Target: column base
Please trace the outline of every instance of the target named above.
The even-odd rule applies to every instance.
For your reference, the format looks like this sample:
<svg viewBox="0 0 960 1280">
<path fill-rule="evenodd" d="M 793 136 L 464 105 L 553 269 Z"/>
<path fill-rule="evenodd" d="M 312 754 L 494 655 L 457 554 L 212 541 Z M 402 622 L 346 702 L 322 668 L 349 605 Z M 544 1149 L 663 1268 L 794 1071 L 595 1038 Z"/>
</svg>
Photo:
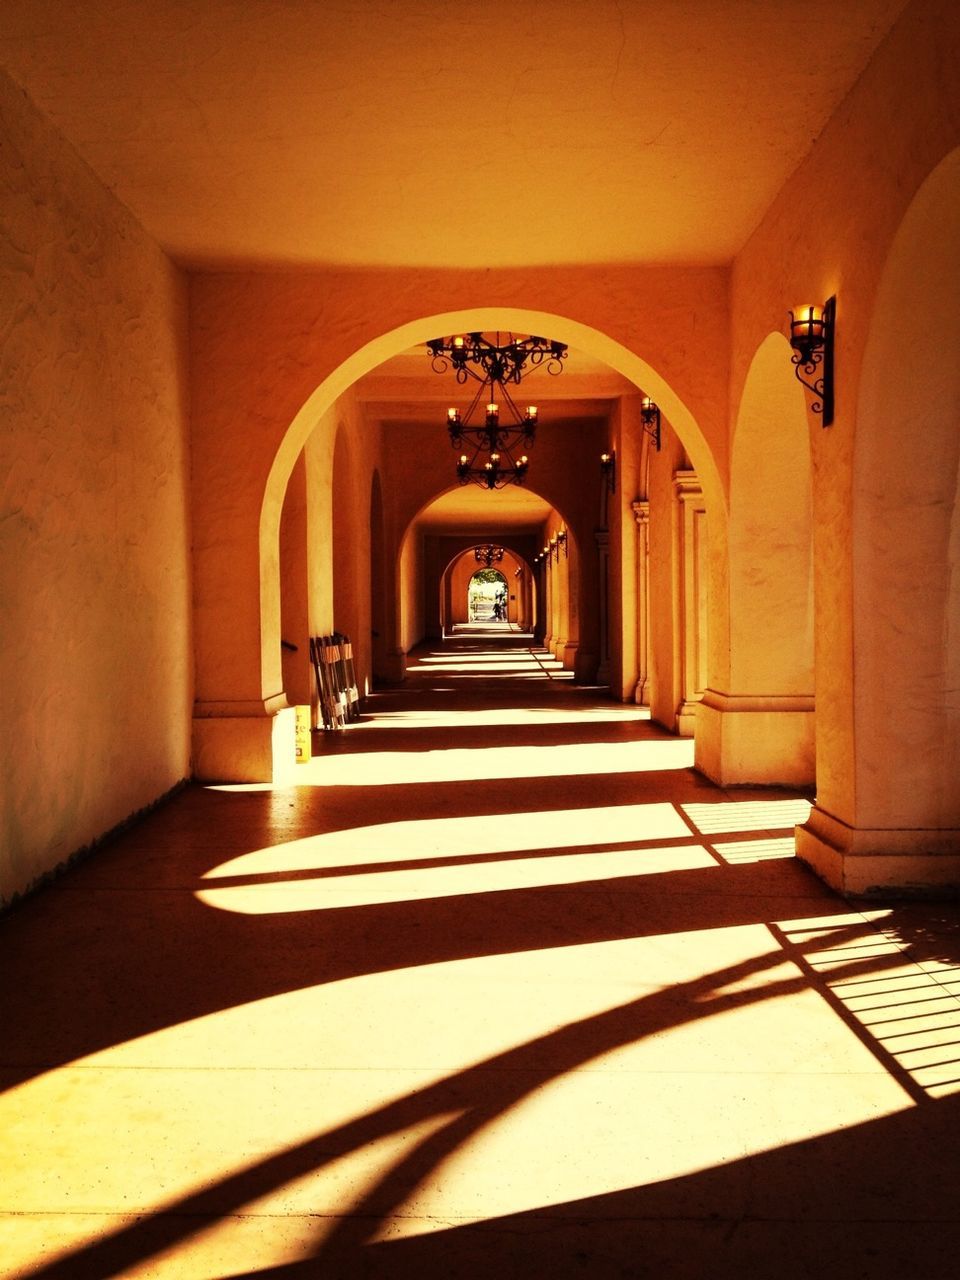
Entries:
<svg viewBox="0 0 960 1280">
<path fill-rule="evenodd" d="M 771 785 L 812 786 L 815 782 L 815 718 L 813 697 L 806 695 L 769 696 L 730 695 L 707 689 L 696 713 L 695 767 L 719 785 Z"/>
<path fill-rule="evenodd" d="M 207 782 L 292 784 L 296 775 L 295 709 L 287 706 L 266 710 L 262 703 L 260 714 L 213 714 L 201 704 L 193 720 L 192 751 L 192 771 L 194 779 Z"/>
<path fill-rule="evenodd" d="M 815 805 L 805 825 L 796 828 L 796 852 L 798 857 L 833 888 L 846 895 L 888 897 L 953 897 L 960 891 L 960 829 L 855 829 Z"/>
<path fill-rule="evenodd" d="M 562 663 L 565 670 L 575 670 L 578 647 L 577 642 L 568 641 L 560 647 L 556 656 Z"/>
<path fill-rule="evenodd" d="M 598 658 L 596 654 L 588 652 L 578 647 L 574 662 L 574 679 L 577 684 L 592 685 L 601 683 L 598 678 Z"/>
<path fill-rule="evenodd" d="M 699 699 L 685 699 L 676 710 L 676 733 L 682 737 L 694 737 L 697 724 L 698 712 L 701 703 Z"/>
<path fill-rule="evenodd" d="M 398 649 L 385 655 L 384 664 L 384 678 L 387 683 L 398 684 L 403 682 L 406 672 L 406 654 L 404 650 Z"/>
</svg>

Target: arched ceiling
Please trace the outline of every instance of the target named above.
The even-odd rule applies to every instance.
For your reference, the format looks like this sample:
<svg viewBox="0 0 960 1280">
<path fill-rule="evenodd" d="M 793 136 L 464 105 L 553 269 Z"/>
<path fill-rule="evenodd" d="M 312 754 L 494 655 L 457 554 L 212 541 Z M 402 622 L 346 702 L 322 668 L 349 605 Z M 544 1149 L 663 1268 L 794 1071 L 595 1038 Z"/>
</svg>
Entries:
<svg viewBox="0 0 960 1280">
<path fill-rule="evenodd" d="M 471 7 L 440 0 L 283 0 L 5 0 L 0 8 L 0 62 L 162 246 L 186 265 L 303 264 L 458 267 L 635 262 L 720 263 L 732 259 L 857 78 L 906 0 L 684 0 L 558 0 L 542 6 L 494 1 Z"/>
<path fill-rule="evenodd" d="M 473 534 L 485 540 L 495 535 L 502 537 L 511 533 L 532 532 L 540 527 L 551 511 L 550 505 L 536 493 L 525 487 L 509 486 L 501 490 L 489 491 L 474 485 L 467 485 L 445 492 L 420 513 L 417 521 L 418 527 L 448 534 Z"/>
</svg>

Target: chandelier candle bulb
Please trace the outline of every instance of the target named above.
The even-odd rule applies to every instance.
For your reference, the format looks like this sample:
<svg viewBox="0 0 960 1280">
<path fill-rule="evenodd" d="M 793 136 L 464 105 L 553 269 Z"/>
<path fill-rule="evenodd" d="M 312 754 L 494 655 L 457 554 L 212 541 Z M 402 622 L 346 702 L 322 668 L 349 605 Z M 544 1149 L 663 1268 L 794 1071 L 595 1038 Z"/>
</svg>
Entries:
<svg viewBox="0 0 960 1280">
<path fill-rule="evenodd" d="M 460 387 L 474 380 L 477 391 L 466 409 L 447 408 L 448 435 L 453 448 L 467 447 L 456 468 L 460 484 L 473 482 L 490 489 L 524 483 L 529 461 L 527 454 L 518 455 L 517 449 L 535 444 L 539 408 L 535 404 L 517 405 L 509 388 L 520 383 L 525 375 L 539 368 L 552 377 L 561 373 L 568 353 L 566 344 L 535 335 L 489 334 L 479 331 L 429 339 L 426 344 L 435 373 L 452 370 Z"/>
</svg>

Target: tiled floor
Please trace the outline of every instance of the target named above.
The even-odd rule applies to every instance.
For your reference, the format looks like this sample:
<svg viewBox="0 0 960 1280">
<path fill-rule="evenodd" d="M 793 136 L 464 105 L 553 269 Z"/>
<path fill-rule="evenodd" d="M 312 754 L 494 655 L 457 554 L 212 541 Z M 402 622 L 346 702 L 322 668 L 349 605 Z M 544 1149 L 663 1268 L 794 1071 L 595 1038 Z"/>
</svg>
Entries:
<svg viewBox="0 0 960 1280">
<path fill-rule="evenodd" d="M 809 798 L 788 791 L 721 791 L 693 773 L 691 747 L 594 691 L 579 690 L 522 636 L 477 629 L 417 658 L 405 688 L 370 699 L 365 721 L 320 747 L 295 789 L 195 787 L 0 921 L 0 1275 L 65 1280 L 113 1277 L 453 1278 L 956 1277 L 960 1045 L 960 925 L 955 907 L 859 907 L 837 898 L 791 858 L 793 823 L 803 820 Z"/>
</svg>

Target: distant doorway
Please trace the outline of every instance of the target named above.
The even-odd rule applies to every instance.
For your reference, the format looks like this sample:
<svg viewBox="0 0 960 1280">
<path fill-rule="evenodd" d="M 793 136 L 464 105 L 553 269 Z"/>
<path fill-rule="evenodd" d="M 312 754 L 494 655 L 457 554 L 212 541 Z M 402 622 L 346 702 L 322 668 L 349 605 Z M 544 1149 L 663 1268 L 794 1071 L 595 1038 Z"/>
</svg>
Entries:
<svg viewBox="0 0 960 1280">
<path fill-rule="evenodd" d="M 490 568 L 479 570 L 472 575 L 468 585 L 468 617 L 471 622 L 486 621 L 505 621 L 507 616 L 508 587 L 504 575 L 497 570 Z"/>
</svg>

